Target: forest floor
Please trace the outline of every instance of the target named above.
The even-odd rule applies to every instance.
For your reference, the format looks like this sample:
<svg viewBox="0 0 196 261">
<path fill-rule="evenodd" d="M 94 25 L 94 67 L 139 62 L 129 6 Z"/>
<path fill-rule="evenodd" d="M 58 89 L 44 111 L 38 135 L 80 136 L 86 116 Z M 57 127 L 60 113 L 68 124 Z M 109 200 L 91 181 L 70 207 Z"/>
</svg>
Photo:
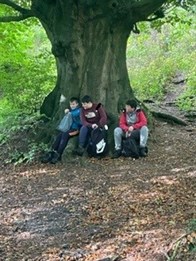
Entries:
<svg viewBox="0 0 196 261">
<path fill-rule="evenodd" d="M 109 157 L 100 160 L 84 158 L 75 158 L 71 160 L 64 159 L 62 163 L 54 165 L 37 163 L 30 165 L 22 165 L 18 166 L 10 165 L 3 167 L 0 171 L 0 260 L 5 261 L 28 260 L 76 260 L 95 261 L 99 260 L 110 261 L 120 260 L 133 261 L 147 260 L 152 261 L 171 260 L 190 261 L 195 260 L 195 232 L 189 233 L 188 225 L 195 220 L 195 191 L 196 163 L 195 157 L 196 147 L 196 129 L 192 126 L 183 126 L 172 125 L 162 122 L 156 122 L 153 137 L 149 142 L 149 153 L 148 157 L 135 160 L 128 158 L 110 159 Z M 176 259 L 168 259 L 172 254 L 176 255 Z"/>
<path fill-rule="evenodd" d="M 191 261 L 196 260 L 196 231 L 195 201 L 196 161 L 196 129 L 193 123 L 186 126 L 173 125 L 160 121 L 155 121 L 155 128 L 149 140 L 149 153 L 148 157 L 135 160 L 127 158 L 112 159 L 108 157 L 101 159 L 78 158 L 66 159 L 66 153 L 62 162 L 55 165 L 41 163 L 14 165 L 15 164 L 2 165 L 0 172 L 0 261 L 53 261 L 68 260 L 91 261 L 179 261 Z"/>
</svg>

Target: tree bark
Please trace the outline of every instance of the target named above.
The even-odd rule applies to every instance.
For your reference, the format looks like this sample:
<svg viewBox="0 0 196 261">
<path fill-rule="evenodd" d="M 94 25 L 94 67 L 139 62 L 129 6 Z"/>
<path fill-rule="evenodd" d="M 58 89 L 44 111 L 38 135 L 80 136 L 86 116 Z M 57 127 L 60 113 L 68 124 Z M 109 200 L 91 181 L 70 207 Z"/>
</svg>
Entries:
<svg viewBox="0 0 196 261">
<path fill-rule="evenodd" d="M 59 105 L 59 99 L 62 93 L 68 99 L 72 96 L 81 97 L 86 94 L 90 95 L 95 102 L 101 102 L 105 107 L 108 113 L 112 115 L 117 113 L 123 107 L 126 100 L 135 97 L 130 86 L 126 64 L 126 46 L 132 25 L 127 26 L 123 23 L 113 24 L 108 20 L 107 16 L 99 16 L 100 9 L 93 10 L 91 9 L 84 10 L 78 9 L 74 3 L 69 5 L 64 3 L 60 12 L 60 7 L 52 11 L 52 23 L 46 23 L 44 19 L 40 19 L 52 44 L 52 51 L 56 59 L 57 67 L 57 83 L 55 88 L 46 98 L 40 111 L 51 117 L 55 116 L 58 111 Z M 68 8 L 72 12 L 67 12 Z"/>
</svg>

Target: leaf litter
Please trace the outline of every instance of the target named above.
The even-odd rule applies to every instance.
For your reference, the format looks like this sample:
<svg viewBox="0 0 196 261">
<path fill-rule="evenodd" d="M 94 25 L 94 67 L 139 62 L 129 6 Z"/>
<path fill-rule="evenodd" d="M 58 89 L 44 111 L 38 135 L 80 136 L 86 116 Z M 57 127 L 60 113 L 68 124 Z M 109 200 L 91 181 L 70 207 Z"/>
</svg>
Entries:
<svg viewBox="0 0 196 261">
<path fill-rule="evenodd" d="M 148 157 L 137 160 L 126 158 L 121 158 L 114 160 L 108 157 L 104 159 L 81 159 L 77 158 L 67 160 L 65 156 L 61 164 L 52 165 L 48 164 L 44 165 L 37 162 L 30 165 L 22 165 L 13 167 L 11 164 L 3 167 L 0 172 L 0 260 L 29 260 L 51 261 L 62 260 L 100 261 L 152 261 L 171 260 L 172 255 L 178 261 L 190 261 L 195 259 L 195 242 L 195 231 L 187 232 L 188 223 L 195 218 L 195 190 L 196 164 L 195 155 L 196 147 L 195 128 L 189 126 L 189 131 L 184 127 L 166 124 L 161 122 L 156 122 L 156 128 L 149 142 L 149 153 Z"/>
</svg>

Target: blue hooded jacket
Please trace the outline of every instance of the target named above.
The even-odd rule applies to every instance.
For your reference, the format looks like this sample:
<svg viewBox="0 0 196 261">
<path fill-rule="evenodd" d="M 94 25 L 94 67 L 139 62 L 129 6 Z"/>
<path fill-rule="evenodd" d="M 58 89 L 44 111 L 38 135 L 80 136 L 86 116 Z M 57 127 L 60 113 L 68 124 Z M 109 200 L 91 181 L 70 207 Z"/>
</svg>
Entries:
<svg viewBox="0 0 196 261">
<path fill-rule="evenodd" d="M 70 128 L 71 129 L 78 130 L 80 129 L 82 125 L 80 119 L 80 109 L 78 106 L 77 108 L 70 110 L 70 114 L 71 112 L 73 122 Z"/>
</svg>

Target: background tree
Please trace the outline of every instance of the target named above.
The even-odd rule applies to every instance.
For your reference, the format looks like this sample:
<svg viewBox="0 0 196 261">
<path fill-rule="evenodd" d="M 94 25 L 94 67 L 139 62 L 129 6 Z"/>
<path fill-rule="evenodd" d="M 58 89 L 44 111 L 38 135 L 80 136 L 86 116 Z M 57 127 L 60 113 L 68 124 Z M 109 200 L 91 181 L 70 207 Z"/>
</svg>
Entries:
<svg viewBox="0 0 196 261">
<path fill-rule="evenodd" d="M 49 0 L 17 1 L 1 0 L 0 3 L 8 6 L 7 15 L 0 18 L 0 22 L 19 21 L 32 17 L 36 17 L 42 24 L 52 45 L 52 52 L 55 56 L 57 68 L 57 79 L 55 88 L 45 99 L 41 108 L 41 113 L 45 113 L 48 116 L 54 116 L 58 110 L 59 104 L 59 99 L 62 93 L 67 97 L 74 96 L 81 96 L 85 94 L 90 94 L 95 100 L 100 101 L 104 104 L 108 112 L 116 113 L 121 107 L 126 99 L 134 96 L 130 87 L 126 65 L 126 46 L 127 40 L 131 31 L 137 31 L 136 23 L 139 21 L 148 20 L 149 15 L 154 14 L 150 19 L 155 19 L 163 15 L 161 11 L 157 12 L 164 2 L 168 2 L 163 0 L 158 0 L 155 2 L 151 0 L 133 1 L 119 1 L 115 0 L 111 1 L 101 1 L 77 0 L 63 1 L 57 0 L 53 1 Z"/>
</svg>

